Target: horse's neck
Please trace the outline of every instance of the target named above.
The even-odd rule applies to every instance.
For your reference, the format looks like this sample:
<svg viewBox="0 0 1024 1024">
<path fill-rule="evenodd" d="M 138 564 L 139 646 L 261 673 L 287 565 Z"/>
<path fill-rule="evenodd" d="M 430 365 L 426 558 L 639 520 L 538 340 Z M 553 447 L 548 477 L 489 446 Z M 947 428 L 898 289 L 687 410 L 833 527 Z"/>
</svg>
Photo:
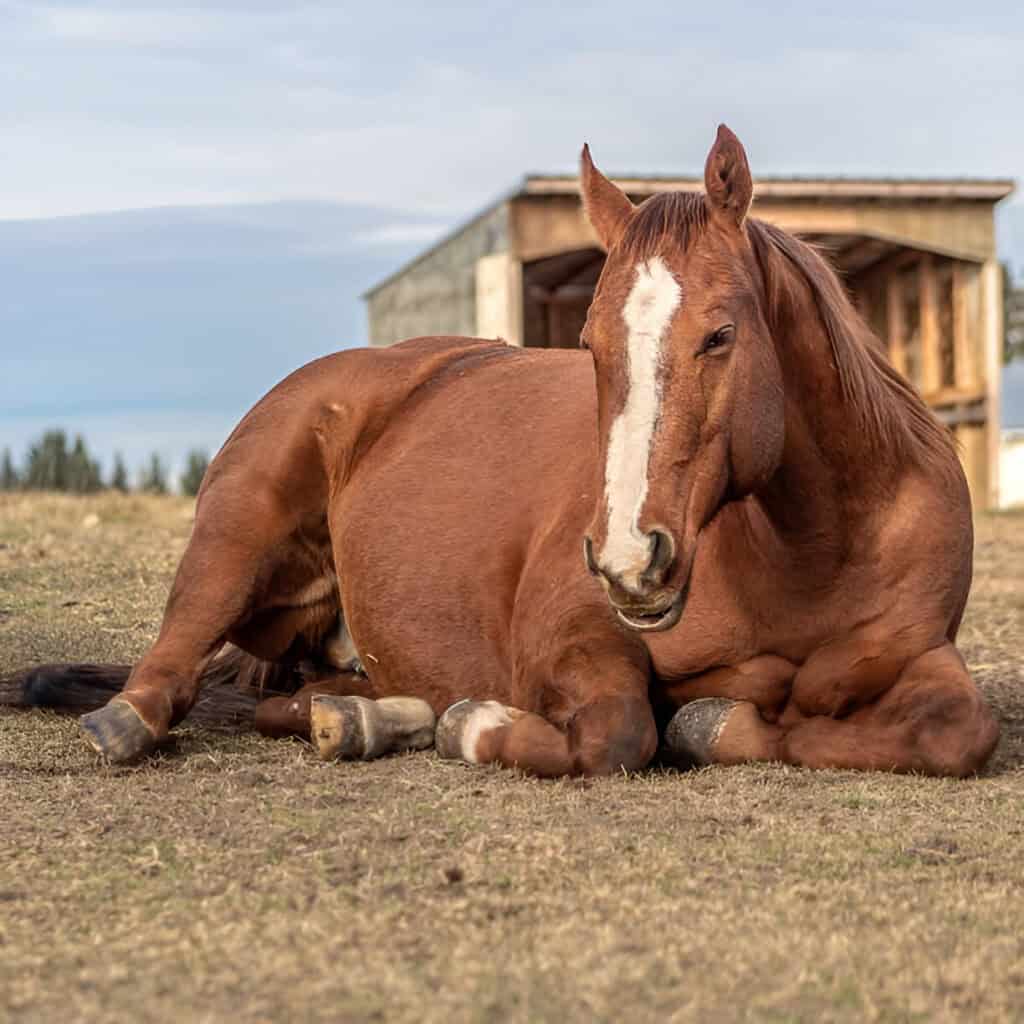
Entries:
<svg viewBox="0 0 1024 1024">
<path fill-rule="evenodd" d="M 865 437 L 861 419 L 844 399 L 829 340 L 816 316 L 809 316 L 793 328 L 800 334 L 782 340 L 780 351 L 785 393 L 785 441 L 779 469 L 757 496 L 767 515 L 782 533 L 797 542 L 802 538 L 815 541 L 823 537 L 852 542 L 870 514 L 896 489 L 903 468 Z"/>
</svg>

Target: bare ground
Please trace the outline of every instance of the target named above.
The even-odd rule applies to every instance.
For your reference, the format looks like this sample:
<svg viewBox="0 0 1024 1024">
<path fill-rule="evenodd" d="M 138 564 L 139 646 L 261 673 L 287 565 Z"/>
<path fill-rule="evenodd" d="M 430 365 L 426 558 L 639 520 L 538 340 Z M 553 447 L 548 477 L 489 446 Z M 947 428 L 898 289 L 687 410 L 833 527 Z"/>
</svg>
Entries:
<svg viewBox="0 0 1024 1024">
<path fill-rule="evenodd" d="M 431 752 L 364 764 L 323 764 L 302 744 L 183 729 L 175 749 L 136 769 L 106 768 L 77 737 L 75 723 L 49 714 L 0 712 L 0 1020 L 149 1021 L 525 1021 L 652 1020 L 703 1021 L 1024 1020 L 1024 696 L 1018 662 L 1024 630 L 1024 517 L 1001 516 L 979 521 L 976 586 L 961 637 L 966 656 L 1004 723 L 1004 740 L 987 775 L 963 782 L 764 767 L 713 769 L 683 775 L 657 771 L 595 782 L 538 782 L 509 773 L 441 763 Z M 190 505 L 178 499 L 0 497 L 0 672 L 42 660 L 132 660 L 152 637 L 166 588 L 190 527 Z"/>
</svg>

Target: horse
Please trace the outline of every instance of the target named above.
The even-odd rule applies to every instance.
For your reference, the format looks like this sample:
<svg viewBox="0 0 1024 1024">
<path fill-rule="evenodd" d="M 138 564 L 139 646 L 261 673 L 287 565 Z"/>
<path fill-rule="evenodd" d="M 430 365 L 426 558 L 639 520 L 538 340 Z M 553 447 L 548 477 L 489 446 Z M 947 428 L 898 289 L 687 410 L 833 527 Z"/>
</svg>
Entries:
<svg viewBox="0 0 1024 1024">
<path fill-rule="evenodd" d="M 888 360 L 825 260 L 810 245 L 748 215 L 754 190 L 746 154 L 736 135 L 722 125 L 706 160 L 703 193 L 660 193 L 637 206 L 581 152 L 581 188 L 585 212 L 607 257 L 577 350 L 532 350 L 493 340 L 428 336 L 381 349 L 350 349 L 310 363 L 279 383 L 240 422 L 209 468 L 157 639 L 133 670 L 51 665 L 20 676 L 22 703 L 59 705 L 76 686 L 112 699 L 80 720 L 91 745 L 114 763 L 144 757 L 195 706 L 203 680 L 235 678 L 290 685 L 255 708 L 256 726 L 268 734 L 305 734 L 326 758 L 365 758 L 435 744 L 440 757 L 511 767 L 542 777 L 639 771 L 661 753 L 675 763 L 700 765 L 771 761 L 817 769 L 881 770 L 962 777 L 983 769 L 1000 732 L 954 644 L 973 573 L 970 498 L 951 436 Z"/>
</svg>

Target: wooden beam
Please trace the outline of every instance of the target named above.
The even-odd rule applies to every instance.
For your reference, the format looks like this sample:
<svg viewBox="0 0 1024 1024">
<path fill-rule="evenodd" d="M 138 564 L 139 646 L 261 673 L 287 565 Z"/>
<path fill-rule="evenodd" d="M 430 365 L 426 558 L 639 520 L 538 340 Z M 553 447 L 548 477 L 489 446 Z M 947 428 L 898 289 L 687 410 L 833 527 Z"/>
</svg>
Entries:
<svg viewBox="0 0 1024 1024">
<path fill-rule="evenodd" d="M 984 402 L 986 395 L 985 389 L 979 385 L 972 388 L 945 387 L 931 392 L 922 392 L 923 399 L 932 407 L 945 406 L 967 403 Z"/>
<path fill-rule="evenodd" d="M 942 386 L 942 362 L 941 358 L 937 278 L 934 260 L 931 254 L 922 254 L 919 264 L 920 333 L 921 341 L 921 391 L 926 394 L 938 391 Z"/>
<path fill-rule="evenodd" d="M 841 268 L 845 275 L 852 276 L 862 273 L 877 263 L 890 253 L 891 247 L 889 243 L 873 238 L 865 238 L 835 251 L 833 261 Z"/>
<path fill-rule="evenodd" d="M 901 374 L 906 375 L 907 371 L 903 301 L 903 285 L 899 272 L 892 271 L 886 280 L 887 329 L 889 358 L 893 365 Z"/>
<path fill-rule="evenodd" d="M 981 386 L 978 370 L 979 360 L 972 344 L 972 321 L 978 318 L 978 305 L 976 295 L 972 290 L 977 288 L 978 275 L 975 266 L 956 260 L 953 265 L 953 325 L 954 371 L 955 384 L 958 389 L 973 390 Z"/>
<path fill-rule="evenodd" d="M 962 425 L 979 426 L 984 427 L 986 421 L 984 402 L 947 407 L 933 410 L 936 416 L 941 422 L 950 427 L 957 427 Z M 969 482 L 973 486 L 974 482 L 969 478 Z"/>
</svg>

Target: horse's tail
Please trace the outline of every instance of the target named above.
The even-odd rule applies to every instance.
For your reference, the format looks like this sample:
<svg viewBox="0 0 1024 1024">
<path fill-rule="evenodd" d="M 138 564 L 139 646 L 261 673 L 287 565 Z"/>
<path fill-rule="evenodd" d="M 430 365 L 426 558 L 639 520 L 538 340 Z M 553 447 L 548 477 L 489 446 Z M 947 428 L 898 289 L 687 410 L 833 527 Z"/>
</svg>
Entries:
<svg viewBox="0 0 1024 1024">
<path fill-rule="evenodd" d="M 304 682 L 298 668 L 259 660 L 231 645 L 207 667 L 202 677 L 199 696 L 187 719 L 189 723 L 206 727 L 244 729 L 252 726 L 255 707 L 263 697 L 291 693 Z M 122 690 L 130 675 L 131 666 L 94 664 L 50 664 L 36 667 L 7 676 L 0 676 L 0 706 L 28 709 L 44 708 L 67 714 L 83 714 L 97 709 Z"/>
</svg>

